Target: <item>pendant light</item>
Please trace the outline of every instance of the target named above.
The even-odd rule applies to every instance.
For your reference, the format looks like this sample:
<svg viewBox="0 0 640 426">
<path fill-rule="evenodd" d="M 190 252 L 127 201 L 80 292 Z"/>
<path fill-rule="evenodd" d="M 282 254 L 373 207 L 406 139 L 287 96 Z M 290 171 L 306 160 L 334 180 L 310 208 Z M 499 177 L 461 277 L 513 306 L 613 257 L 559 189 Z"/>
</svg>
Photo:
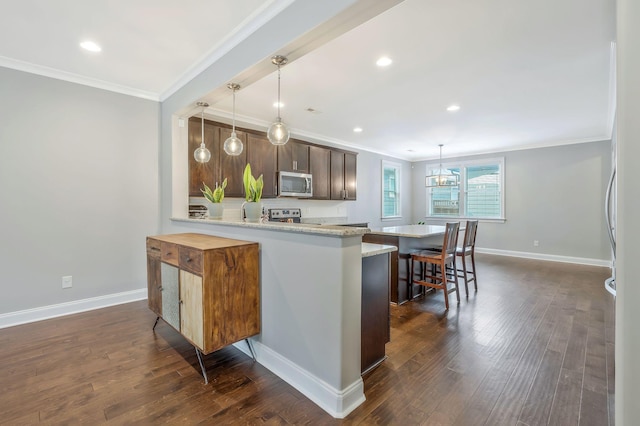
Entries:
<svg viewBox="0 0 640 426">
<path fill-rule="evenodd" d="M 202 107 L 201 118 L 201 144 L 199 148 L 194 151 L 194 157 L 197 162 L 202 163 L 206 163 L 210 160 L 211 156 L 210 151 L 206 148 L 204 140 L 204 109 L 210 105 L 205 102 L 197 102 L 196 105 Z"/>
<path fill-rule="evenodd" d="M 241 154 L 243 150 L 243 144 L 241 140 L 237 137 L 235 130 L 235 97 L 236 91 L 240 89 L 240 85 L 235 83 L 230 83 L 226 86 L 233 91 L 233 117 L 232 132 L 230 137 L 225 140 L 223 147 L 225 153 L 231 156 L 237 156 Z"/>
<path fill-rule="evenodd" d="M 290 132 L 286 125 L 282 121 L 280 115 L 280 67 L 288 62 L 288 58 L 278 55 L 273 57 L 272 58 L 272 63 L 278 66 L 278 101 L 277 105 L 278 111 L 278 115 L 276 121 L 269 127 L 267 135 L 270 142 L 274 145 L 285 145 L 290 137 Z"/>
<path fill-rule="evenodd" d="M 453 173 L 447 169 L 443 169 L 442 164 L 442 150 L 443 144 L 439 144 L 440 150 L 440 160 L 439 169 L 427 177 L 426 175 L 425 184 L 426 187 L 451 187 L 459 185 L 459 175 Z"/>
</svg>

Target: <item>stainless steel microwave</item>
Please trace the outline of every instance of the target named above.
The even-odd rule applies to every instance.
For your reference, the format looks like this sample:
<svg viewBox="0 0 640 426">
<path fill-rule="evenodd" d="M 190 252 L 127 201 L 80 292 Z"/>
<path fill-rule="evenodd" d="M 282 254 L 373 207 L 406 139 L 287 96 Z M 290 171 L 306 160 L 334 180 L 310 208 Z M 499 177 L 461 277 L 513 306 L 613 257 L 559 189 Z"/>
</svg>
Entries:
<svg viewBox="0 0 640 426">
<path fill-rule="evenodd" d="M 312 197 L 312 175 L 310 174 L 291 172 L 286 172 L 282 171 L 278 173 L 278 197 L 295 197 L 302 198 L 307 197 Z"/>
</svg>

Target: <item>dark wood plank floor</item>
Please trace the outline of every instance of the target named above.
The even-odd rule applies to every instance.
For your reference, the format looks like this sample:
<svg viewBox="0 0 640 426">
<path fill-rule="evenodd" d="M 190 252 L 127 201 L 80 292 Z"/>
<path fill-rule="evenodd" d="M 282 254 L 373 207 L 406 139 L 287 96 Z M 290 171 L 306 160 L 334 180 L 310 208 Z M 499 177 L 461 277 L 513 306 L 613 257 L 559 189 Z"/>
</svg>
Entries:
<svg viewBox="0 0 640 426">
<path fill-rule="evenodd" d="M 300 393 L 235 348 L 229 347 L 205 357 L 211 383 L 203 385 L 193 348 L 163 322 L 152 332 L 154 317 L 144 301 L 0 330 L 0 424 L 217 424 L 265 424 L 504 425 L 613 425 L 614 299 L 602 288 L 608 269 L 479 254 L 479 291 L 457 305 L 444 314 L 442 295 L 428 295 L 424 299 L 392 307 L 392 342 L 387 345 L 388 360 L 364 378 L 367 401 L 342 421 L 333 419 Z"/>
</svg>

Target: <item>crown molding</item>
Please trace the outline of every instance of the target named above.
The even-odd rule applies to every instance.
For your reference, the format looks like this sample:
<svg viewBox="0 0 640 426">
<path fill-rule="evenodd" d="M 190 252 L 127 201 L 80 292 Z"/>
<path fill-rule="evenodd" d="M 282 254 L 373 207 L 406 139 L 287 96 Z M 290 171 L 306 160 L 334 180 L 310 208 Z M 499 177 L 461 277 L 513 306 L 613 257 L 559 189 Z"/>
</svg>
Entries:
<svg viewBox="0 0 640 426">
<path fill-rule="evenodd" d="M 159 94 L 134 88 L 113 83 L 76 74 L 44 66 L 34 64 L 6 57 L 0 56 L 0 66 L 12 69 L 42 76 L 96 88 L 136 97 L 154 101 L 160 101 Z"/>
</svg>

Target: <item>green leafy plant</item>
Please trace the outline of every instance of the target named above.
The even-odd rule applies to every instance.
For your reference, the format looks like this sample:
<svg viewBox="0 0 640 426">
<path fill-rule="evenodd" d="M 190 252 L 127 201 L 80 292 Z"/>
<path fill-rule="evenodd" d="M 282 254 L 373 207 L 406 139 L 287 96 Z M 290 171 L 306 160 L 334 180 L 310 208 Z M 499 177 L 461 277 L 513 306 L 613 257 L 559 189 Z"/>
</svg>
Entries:
<svg viewBox="0 0 640 426">
<path fill-rule="evenodd" d="M 243 181 L 245 192 L 245 198 L 247 202 L 259 202 L 261 198 L 264 184 L 263 179 L 263 175 L 260 175 L 256 180 L 252 175 L 251 168 L 248 162 L 245 168 L 243 176 Z"/>
<path fill-rule="evenodd" d="M 216 188 L 213 190 L 209 187 L 203 182 L 204 189 L 200 189 L 206 199 L 212 203 L 221 203 L 224 198 L 224 190 L 227 185 L 227 179 L 225 178 L 220 187 L 216 183 Z"/>
</svg>

